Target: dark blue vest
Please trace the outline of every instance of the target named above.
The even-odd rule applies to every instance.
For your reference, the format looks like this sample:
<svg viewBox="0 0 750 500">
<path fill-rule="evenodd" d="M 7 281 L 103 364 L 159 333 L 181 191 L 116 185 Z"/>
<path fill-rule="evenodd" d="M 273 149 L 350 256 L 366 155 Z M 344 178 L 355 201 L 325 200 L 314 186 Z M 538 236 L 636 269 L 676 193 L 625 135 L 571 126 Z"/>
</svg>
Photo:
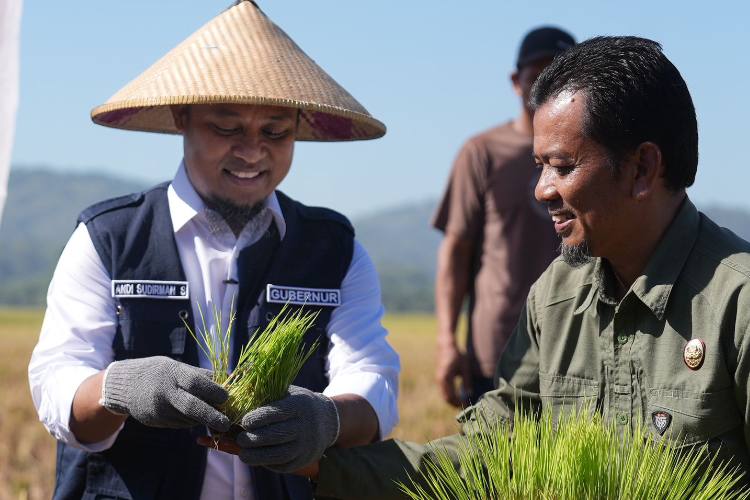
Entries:
<svg viewBox="0 0 750 500">
<path fill-rule="evenodd" d="M 196 445 L 195 440 L 205 429 L 197 427 L 185 431 L 145 427 L 132 418 L 127 420 L 114 445 L 101 453 L 88 453 L 58 442 L 55 498 L 123 498 L 146 499 L 199 498 L 206 460 L 206 449 Z M 265 284 L 312 288 L 339 289 L 352 259 L 354 231 L 345 217 L 328 209 L 307 207 L 277 192 L 286 224 L 285 238 L 276 244 L 263 272 L 238 277 L 246 298 L 238 307 L 236 337 L 247 337 L 247 333 L 263 327 L 281 310 L 282 304 L 265 302 Z M 165 183 L 145 192 L 102 202 L 87 209 L 79 216 L 79 222 L 85 223 L 99 256 L 112 279 L 131 280 L 186 281 L 174 240 Z M 189 299 L 115 298 L 118 323 L 113 345 L 116 360 L 159 355 L 165 355 L 197 366 L 197 346 L 183 325 L 183 316 L 193 326 Z M 315 324 L 306 334 L 305 343 L 319 342 L 319 347 L 304 366 L 294 383 L 321 392 L 327 384 L 325 366 L 328 341 L 326 330 L 332 308 L 304 307 L 320 311 Z M 296 476 L 277 474 L 263 468 L 252 468 L 257 499 L 312 499 L 312 488 L 307 480 Z M 258 314 L 250 314 L 257 307 Z"/>
</svg>

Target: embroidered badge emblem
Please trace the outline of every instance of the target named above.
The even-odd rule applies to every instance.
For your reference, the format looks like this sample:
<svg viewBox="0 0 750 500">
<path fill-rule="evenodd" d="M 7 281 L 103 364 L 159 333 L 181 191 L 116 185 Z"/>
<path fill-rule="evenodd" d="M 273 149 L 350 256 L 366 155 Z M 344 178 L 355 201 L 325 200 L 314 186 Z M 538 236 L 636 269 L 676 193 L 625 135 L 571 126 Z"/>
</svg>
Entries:
<svg viewBox="0 0 750 500">
<path fill-rule="evenodd" d="M 652 420 L 655 427 L 660 435 L 662 436 L 671 423 L 672 417 L 668 412 L 662 411 L 656 411 L 652 413 Z"/>
<path fill-rule="evenodd" d="M 274 303 L 315 306 L 324 306 L 335 307 L 341 305 L 341 293 L 339 289 L 322 289 L 284 286 L 268 284 L 266 291 L 266 301 L 269 303 Z"/>
<path fill-rule="evenodd" d="M 699 369 L 702 365 L 705 358 L 705 343 L 699 339 L 691 339 L 686 345 L 684 349 L 683 358 L 685 363 L 690 369 L 695 370 Z"/>
<path fill-rule="evenodd" d="M 133 280 L 111 280 L 111 296 L 114 298 L 138 298 L 161 299 L 189 299 L 189 284 L 185 281 Z"/>
</svg>

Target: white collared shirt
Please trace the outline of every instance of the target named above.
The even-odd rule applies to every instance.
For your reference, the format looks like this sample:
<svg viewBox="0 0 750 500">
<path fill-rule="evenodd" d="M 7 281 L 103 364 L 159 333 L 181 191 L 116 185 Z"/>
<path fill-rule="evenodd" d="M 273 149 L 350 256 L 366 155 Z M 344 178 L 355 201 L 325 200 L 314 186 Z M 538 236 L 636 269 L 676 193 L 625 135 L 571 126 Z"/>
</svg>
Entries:
<svg viewBox="0 0 750 500">
<path fill-rule="evenodd" d="M 38 343 L 33 352 L 29 367 L 29 378 L 32 397 L 41 421 L 56 439 L 91 452 L 106 450 L 113 445 L 119 430 L 102 442 L 83 445 L 76 440 L 69 427 L 71 406 L 76 391 L 83 381 L 108 366 L 114 359 L 113 342 L 116 326 L 116 309 L 110 290 L 111 280 L 96 251 L 85 224 L 80 224 L 75 230 L 60 257 L 48 290 L 47 308 Z M 377 414 L 382 437 L 389 434 L 398 421 L 397 405 L 399 358 L 386 341 L 387 331 L 379 324 L 383 313 L 378 278 L 372 262 L 363 247 L 355 241 L 352 261 L 341 286 L 341 305 L 333 310 L 327 328 L 329 347 L 326 366 L 329 383 L 323 393 L 329 396 L 351 393 L 365 397 Z M 286 225 L 275 193 L 266 199 L 262 210 L 237 237 L 217 214 L 206 207 L 189 180 L 182 163 L 168 190 L 168 202 L 179 256 L 189 285 L 194 318 L 200 318 L 199 306 L 212 333 L 224 331 L 237 286 L 230 281 L 237 280 L 237 258 L 239 251 L 258 240 L 271 223 L 275 223 L 282 240 L 286 232 Z M 236 457 L 209 449 L 202 498 L 249 498 L 251 488 L 248 468 Z M 220 311 L 223 325 L 213 325 L 213 309 Z M 210 369 L 209 362 L 199 348 L 200 365 Z"/>
</svg>

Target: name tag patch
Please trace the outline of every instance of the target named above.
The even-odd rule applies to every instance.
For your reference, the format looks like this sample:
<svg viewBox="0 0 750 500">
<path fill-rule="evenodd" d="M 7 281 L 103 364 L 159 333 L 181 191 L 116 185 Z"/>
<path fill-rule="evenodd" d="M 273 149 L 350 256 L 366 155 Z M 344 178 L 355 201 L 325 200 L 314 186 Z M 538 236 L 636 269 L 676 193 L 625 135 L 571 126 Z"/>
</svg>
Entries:
<svg viewBox="0 0 750 500">
<path fill-rule="evenodd" d="M 333 307 L 341 305 L 341 293 L 339 289 L 328 289 L 293 287 L 268 284 L 266 291 L 266 302 L 271 303 L 302 305 L 327 306 Z"/>
<path fill-rule="evenodd" d="M 163 299 L 189 299 L 189 284 L 185 281 L 168 281 L 146 280 L 112 280 L 111 285 L 112 298 L 140 298 Z"/>
</svg>

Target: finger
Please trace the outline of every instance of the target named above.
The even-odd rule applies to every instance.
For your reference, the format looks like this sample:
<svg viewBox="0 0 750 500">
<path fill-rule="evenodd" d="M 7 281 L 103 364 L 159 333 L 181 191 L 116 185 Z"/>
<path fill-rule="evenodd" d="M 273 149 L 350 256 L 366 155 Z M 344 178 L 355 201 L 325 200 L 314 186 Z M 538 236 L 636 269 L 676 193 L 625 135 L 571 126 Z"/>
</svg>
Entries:
<svg viewBox="0 0 750 500">
<path fill-rule="evenodd" d="M 187 366 L 180 367 L 177 380 L 178 386 L 191 394 L 212 405 L 219 405 L 225 402 L 228 398 L 228 393 L 224 388 L 217 384 L 205 372 L 208 370 Z"/>
<path fill-rule="evenodd" d="M 300 466 L 297 462 L 297 460 L 292 461 L 281 464 L 268 465 L 267 468 L 276 472 L 283 473 L 290 473 L 300 468 Z"/>
<path fill-rule="evenodd" d="M 244 416 L 241 422 L 241 426 L 247 430 L 253 430 L 261 427 L 286 421 L 296 417 L 296 413 L 288 409 L 275 406 L 263 406 L 248 413 Z"/>
<path fill-rule="evenodd" d="M 456 393 L 455 385 L 453 377 L 448 377 L 439 381 L 439 386 L 444 400 L 450 404 L 454 406 L 460 406 L 458 395 Z"/>
<path fill-rule="evenodd" d="M 214 371 L 210 369 L 195 367 L 195 370 L 202 375 L 209 379 L 213 380 L 213 375 Z"/>
<path fill-rule="evenodd" d="M 141 423 L 149 427 L 164 428 L 169 428 L 173 429 L 180 428 L 189 428 L 195 426 L 196 424 L 194 420 L 187 417 L 180 412 L 172 408 L 164 412 L 160 412 L 159 415 L 154 415 L 144 416 L 138 415 L 133 417 Z"/>
<path fill-rule="evenodd" d="M 317 480 L 319 472 L 319 462 L 320 461 L 316 460 L 307 465 L 302 467 L 295 470 L 290 471 L 292 474 L 305 477 L 312 479 Z"/>
<path fill-rule="evenodd" d="M 239 454 L 240 459 L 245 463 L 249 465 L 260 466 L 269 466 L 282 464 L 286 464 L 293 461 L 297 458 L 298 452 L 296 443 L 289 443 L 283 445 L 258 448 L 242 448 Z"/>
<path fill-rule="evenodd" d="M 184 415 L 197 423 L 205 425 L 212 430 L 220 432 L 226 432 L 230 429 L 231 423 L 227 417 L 210 405 L 186 391 L 179 389 L 173 400 L 173 406 Z"/>
<path fill-rule="evenodd" d="M 297 426 L 284 425 L 283 423 L 266 426 L 262 428 L 247 432 L 242 432 L 238 434 L 236 440 L 239 445 L 243 447 L 260 447 L 278 445 L 294 441 L 298 438 Z"/>
<path fill-rule="evenodd" d="M 461 373 L 462 383 L 464 390 L 466 394 L 473 394 L 473 380 L 471 367 L 469 362 L 468 357 L 464 356 L 461 361 Z"/>
<path fill-rule="evenodd" d="M 454 407 L 459 408 L 463 405 L 462 404 L 461 399 L 458 393 L 454 390 L 448 397 L 445 401 Z"/>
<path fill-rule="evenodd" d="M 241 447 L 231 440 L 223 439 L 218 439 L 207 436 L 201 436 L 196 439 L 196 442 L 201 446 L 225 452 L 230 454 L 237 455 L 241 452 Z"/>
</svg>

